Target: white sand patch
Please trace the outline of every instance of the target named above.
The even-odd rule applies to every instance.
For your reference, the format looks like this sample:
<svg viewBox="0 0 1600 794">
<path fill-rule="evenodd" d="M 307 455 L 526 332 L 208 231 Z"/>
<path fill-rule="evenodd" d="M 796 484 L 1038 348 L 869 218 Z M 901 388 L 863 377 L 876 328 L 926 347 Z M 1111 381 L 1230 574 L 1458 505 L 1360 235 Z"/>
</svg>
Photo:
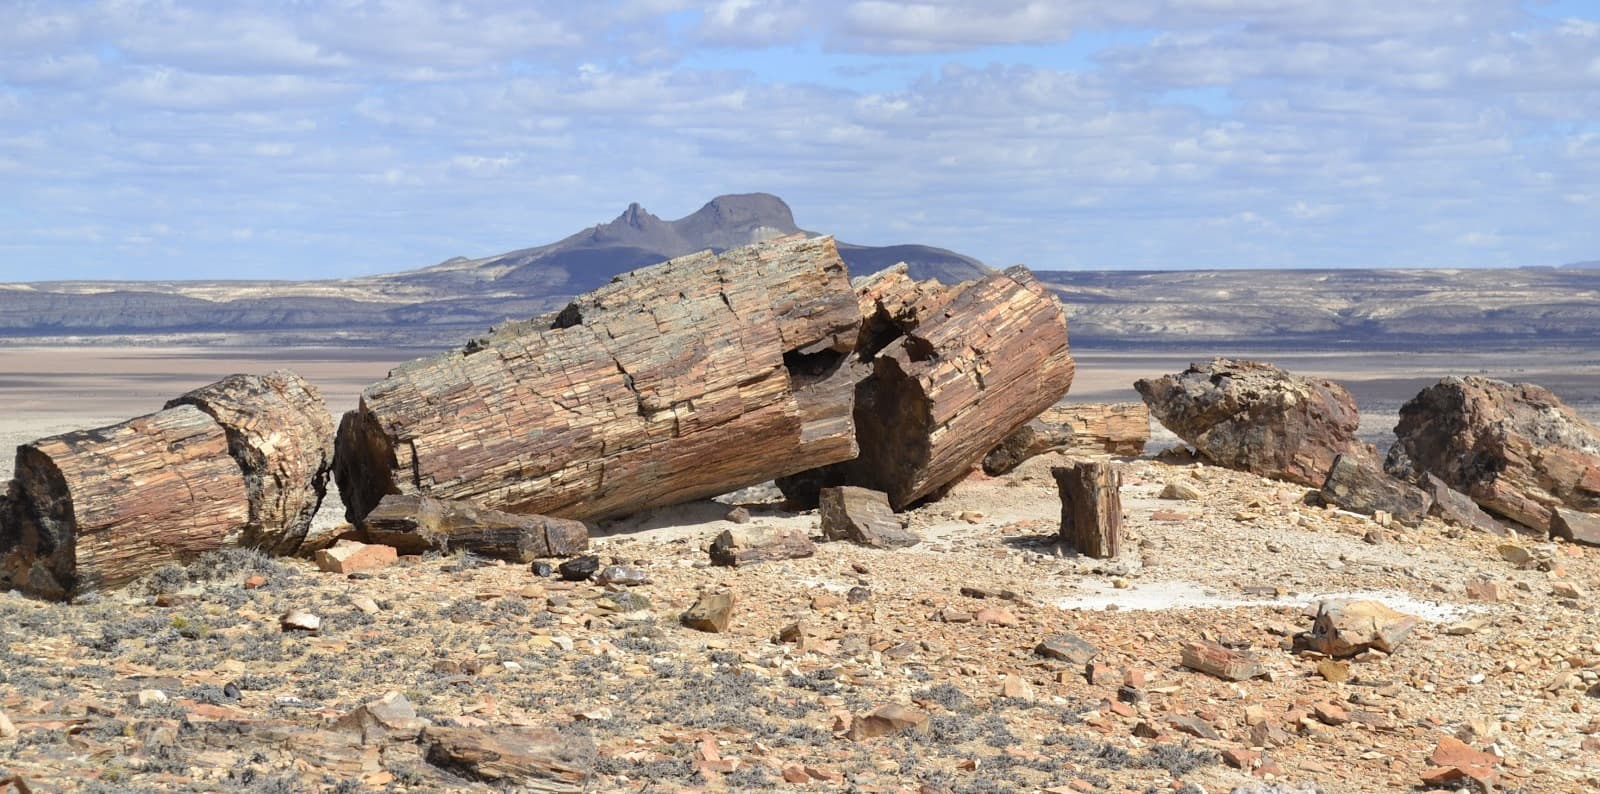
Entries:
<svg viewBox="0 0 1600 794">
<path fill-rule="evenodd" d="M 1398 591 L 1351 591 L 1298 594 L 1274 598 L 1228 595 L 1195 582 L 1174 581 L 1137 583 L 1128 589 L 1118 589 L 1108 582 L 1100 580 L 1084 580 L 1084 592 L 1056 599 L 1054 605 L 1065 610 L 1102 610 L 1113 608 L 1121 610 L 1150 611 L 1181 609 L 1222 609 L 1259 606 L 1286 606 L 1305 607 L 1323 600 L 1342 599 L 1379 601 L 1396 610 L 1416 616 L 1432 623 L 1452 622 L 1481 609 L 1472 606 L 1426 600 Z"/>
</svg>

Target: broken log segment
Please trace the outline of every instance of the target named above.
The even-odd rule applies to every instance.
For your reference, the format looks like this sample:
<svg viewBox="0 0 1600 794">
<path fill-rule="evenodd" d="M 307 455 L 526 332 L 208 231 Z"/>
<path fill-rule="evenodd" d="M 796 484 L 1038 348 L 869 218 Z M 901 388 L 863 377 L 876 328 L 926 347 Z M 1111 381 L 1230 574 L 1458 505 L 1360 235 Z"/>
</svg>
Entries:
<svg viewBox="0 0 1600 794">
<path fill-rule="evenodd" d="M 448 552 L 462 550 L 488 557 L 523 563 L 542 557 L 567 557 L 580 554 L 588 547 L 588 528 L 582 522 L 543 516 L 513 514 L 478 507 L 469 503 L 414 495 L 388 495 L 363 521 L 358 531 L 366 542 L 390 545 L 405 554 L 418 554 L 430 551 Z"/>
<path fill-rule="evenodd" d="M 297 374 L 283 369 L 264 375 L 233 375 L 167 402 L 166 409 L 191 404 L 213 418 L 226 432 L 229 450 L 243 474 L 249 498 L 249 524 L 241 543 L 278 555 L 295 554 L 306 540 L 314 517 L 324 497 L 332 463 L 334 424 L 320 392 Z"/>
<path fill-rule="evenodd" d="M 1098 559 L 1115 558 L 1120 552 L 1121 505 L 1120 500 L 1121 475 L 1115 464 L 1108 462 L 1081 462 L 1065 467 L 1052 467 L 1051 472 L 1057 483 L 1062 503 L 1060 537 L 1083 555 Z"/>
<path fill-rule="evenodd" d="M 581 792 L 587 789 L 596 755 L 593 743 L 586 738 L 565 735 L 553 729 L 524 726 L 476 728 L 429 726 L 422 731 L 425 758 L 431 764 L 480 781 L 518 785 L 518 790 L 536 792 Z"/>
<path fill-rule="evenodd" d="M 861 317 L 832 238 L 790 238 L 716 254 L 696 254 L 619 276 L 608 286 L 578 298 L 554 318 L 508 325 L 458 351 L 404 365 L 364 391 L 358 410 L 343 417 L 336 443 L 335 474 L 352 523 L 359 523 L 388 493 L 427 494 L 511 512 L 593 520 L 701 498 L 856 456 L 849 375 L 840 373 L 857 340 Z"/>
<path fill-rule="evenodd" d="M 249 500 L 240 467 L 230 455 L 225 429 L 197 407 L 183 405 L 112 426 L 49 437 L 18 447 L 15 469 L 19 507 L 12 509 L 15 524 L 4 560 L 0 560 L 0 582 L 48 598 L 67 598 L 86 591 L 122 585 L 169 562 L 184 562 L 204 552 L 240 542 L 249 524 Z"/>
<path fill-rule="evenodd" d="M 1054 406 L 1012 433 L 986 455 L 983 461 L 984 472 L 992 477 L 1008 473 L 1030 458 L 1053 452 L 1082 456 L 1101 454 L 1137 456 L 1142 454 L 1150 436 L 1149 409 L 1142 403 L 1120 403 L 1116 404 L 1075 404 Z"/>
<path fill-rule="evenodd" d="M 854 485 L 886 492 L 897 511 L 942 492 L 966 476 L 989 450 L 1068 393 L 1075 369 L 1069 351 L 1064 310 L 1057 299 L 1021 266 L 950 288 L 912 281 L 896 268 L 856 284 L 864 317 L 863 342 L 873 369 L 857 386 L 854 416 L 860 455 L 852 461 L 778 480 L 786 496 L 802 505 L 813 505 L 822 486 Z"/>
</svg>

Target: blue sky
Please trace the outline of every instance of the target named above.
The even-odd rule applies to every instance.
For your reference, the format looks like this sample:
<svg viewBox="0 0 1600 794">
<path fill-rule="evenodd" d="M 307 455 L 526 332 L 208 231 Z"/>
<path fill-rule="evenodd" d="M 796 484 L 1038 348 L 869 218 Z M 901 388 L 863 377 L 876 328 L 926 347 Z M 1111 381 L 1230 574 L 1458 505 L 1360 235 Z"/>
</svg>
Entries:
<svg viewBox="0 0 1600 794">
<path fill-rule="evenodd" d="M 995 265 L 1070 268 L 1513 266 L 1600 259 L 1600 0 L 1003 0 L 439 1 L 433 0 L 0 2 L 0 157 L 0 281 L 107 278 L 322 278 L 393 271 L 540 244 L 617 215 L 631 200 L 670 220 L 723 192 L 768 191 L 786 198 L 802 226 L 865 244 L 920 242 L 957 249 Z"/>
</svg>

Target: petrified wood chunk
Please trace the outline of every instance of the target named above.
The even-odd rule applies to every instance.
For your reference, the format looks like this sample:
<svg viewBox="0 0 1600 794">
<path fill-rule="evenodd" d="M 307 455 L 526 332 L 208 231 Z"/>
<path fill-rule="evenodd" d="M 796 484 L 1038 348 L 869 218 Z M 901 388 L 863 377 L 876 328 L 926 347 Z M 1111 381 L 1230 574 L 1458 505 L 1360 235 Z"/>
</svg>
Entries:
<svg viewBox="0 0 1600 794">
<path fill-rule="evenodd" d="M 841 367 L 856 343 L 861 318 L 832 238 L 788 238 L 717 254 L 696 254 L 619 276 L 607 286 L 579 298 L 554 318 L 508 325 L 456 352 L 404 365 L 364 392 L 359 409 L 344 416 L 338 435 L 335 472 L 350 520 L 357 524 L 387 493 L 427 494 L 509 511 L 591 520 L 706 497 L 797 471 L 854 457 L 857 448 L 850 420 L 851 389 Z"/>
<path fill-rule="evenodd" d="M 227 435 L 218 423 L 194 406 L 184 405 L 100 429 L 78 431 L 35 441 L 18 448 L 15 469 L 19 492 L 16 524 L 5 559 L 0 562 L 0 581 L 45 597 L 65 598 L 81 592 L 124 584 L 166 563 L 184 561 L 203 552 L 239 542 L 249 525 L 249 502 L 243 475 L 229 452 Z"/>
<path fill-rule="evenodd" d="M 314 517 L 325 494 L 333 457 L 333 420 L 318 390 L 292 371 L 280 370 L 264 375 L 234 375 L 171 400 L 165 408 L 191 404 L 210 416 L 225 429 L 231 454 L 242 471 L 249 496 L 249 524 L 242 543 L 276 554 L 294 554 L 306 539 Z"/>
<path fill-rule="evenodd" d="M 838 486 L 823 489 L 819 495 L 819 515 L 822 532 L 829 540 L 848 540 L 861 545 L 881 549 L 892 549 L 913 546 L 922 540 L 915 531 L 907 529 L 904 523 L 893 511 L 884 493 L 852 486 Z"/>
<path fill-rule="evenodd" d="M 998 476 L 1009 472 L 1030 458 L 1049 452 L 1061 452 L 1079 456 L 1099 454 L 1134 456 L 1142 454 L 1150 436 L 1149 409 L 1142 403 L 1119 403 L 1115 404 L 1078 404 L 1054 406 L 1008 436 L 984 457 L 983 469 L 989 476 Z"/>
<path fill-rule="evenodd" d="M 1180 650 L 1181 665 L 1229 681 L 1245 681 L 1264 675 L 1264 669 L 1256 657 L 1247 651 L 1234 650 L 1213 642 L 1205 641 L 1191 641 L 1183 644 Z"/>
<path fill-rule="evenodd" d="M 1546 533 L 1554 528 L 1555 507 L 1600 514 L 1600 428 L 1580 418 L 1552 392 L 1533 384 L 1512 384 L 1485 377 L 1447 378 L 1427 388 L 1402 407 L 1386 466 L 1394 475 L 1411 478 L 1430 473 L 1490 511 Z"/>
<path fill-rule="evenodd" d="M 1414 527 L 1420 525 L 1428 513 L 1433 501 L 1432 497 L 1420 488 L 1390 476 L 1371 459 L 1340 454 L 1336 459 L 1319 493 L 1324 501 L 1346 510 L 1370 516 L 1380 511 L 1389 513 L 1402 524 Z"/>
<path fill-rule="evenodd" d="M 1182 373 L 1137 381 L 1134 385 L 1156 419 L 1198 451 L 1207 460 L 1221 466 L 1316 487 L 1323 485 L 1336 457 L 1342 454 L 1373 457 L 1376 452 L 1356 438 L 1360 419 L 1354 399 L 1344 387 L 1330 380 L 1303 378 L 1266 363 L 1240 360 L 1216 359 L 1206 364 L 1195 363 Z"/>
<path fill-rule="evenodd" d="M 592 742 L 585 738 L 564 735 L 552 729 L 523 726 L 468 728 L 429 726 L 421 733 L 428 763 L 474 779 L 493 783 L 516 784 L 521 792 L 583 792 L 591 775 L 596 752 Z"/>
<path fill-rule="evenodd" d="M 771 561 L 809 557 L 815 554 L 815 545 L 803 530 L 796 528 L 772 527 L 756 525 L 725 530 L 714 539 L 709 551 L 712 562 L 718 565 L 731 567 Z"/>
<path fill-rule="evenodd" d="M 954 287 L 911 281 L 902 268 L 891 269 L 856 284 L 864 319 L 860 355 L 871 362 L 871 371 L 857 385 L 854 417 L 860 454 L 857 459 L 778 481 L 786 496 L 803 505 L 814 505 L 820 488 L 832 485 L 855 485 L 886 492 L 895 509 L 903 509 L 958 482 L 993 446 L 1067 394 L 1074 373 L 1062 305 L 1023 267 L 1014 268 Z"/>
<path fill-rule="evenodd" d="M 387 495 L 363 521 L 359 530 L 369 542 L 391 545 L 404 554 L 464 550 L 485 556 L 517 562 L 527 562 L 540 557 L 566 557 L 582 553 L 588 547 L 588 528 L 582 522 L 536 515 L 519 515 L 481 508 L 466 502 L 411 495 Z"/>
<path fill-rule="evenodd" d="M 1115 558 L 1120 552 L 1120 535 L 1121 513 L 1120 494 L 1121 476 L 1115 464 L 1107 462 L 1081 462 L 1065 467 L 1052 467 L 1051 472 L 1057 484 L 1062 504 L 1060 536 L 1080 553 L 1091 558 L 1102 559 Z"/>
<path fill-rule="evenodd" d="M 1328 600 L 1320 603 L 1313 627 L 1306 640 L 1312 650 L 1334 657 L 1354 656 L 1369 647 L 1392 654 L 1396 648 L 1421 621 L 1417 617 L 1396 611 L 1377 601 L 1369 600 Z"/>
</svg>

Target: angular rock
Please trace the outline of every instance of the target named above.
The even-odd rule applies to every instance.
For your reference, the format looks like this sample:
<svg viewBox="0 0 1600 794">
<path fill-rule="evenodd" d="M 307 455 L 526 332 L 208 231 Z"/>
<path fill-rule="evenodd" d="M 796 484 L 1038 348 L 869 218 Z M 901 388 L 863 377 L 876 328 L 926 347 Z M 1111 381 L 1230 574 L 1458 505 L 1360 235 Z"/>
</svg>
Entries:
<svg viewBox="0 0 1600 794">
<path fill-rule="evenodd" d="M 0 712 L 0 739 L 14 739 L 19 735 L 19 731 L 4 712 Z"/>
<path fill-rule="evenodd" d="M 599 571 L 600 563 L 598 556 L 588 555 L 564 561 L 558 566 L 557 570 L 561 578 L 566 581 L 582 582 L 590 579 Z"/>
<path fill-rule="evenodd" d="M 1434 499 L 1429 513 L 1451 524 L 1501 536 L 1512 534 L 1512 530 L 1479 507 L 1472 498 L 1452 488 L 1442 480 L 1430 473 L 1424 473 L 1420 481 L 1422 488 Z"/>
<path fill-rule="evenodd" d="M 1099 653 L 1099 649 L 1091 643 L 1070 633 L 1045 638 L 1035 649 L 1035 653 L 1041 656 L 1080 665 L 1086 664 Z"/>
<path fill-rule="evenodd" d="M 1552 507 L 1551 535 L 1573 542 L 1594 546 L 1600 546 L 1600 515 L 1592 512 L 1581 512 L 1563 507 Z"/>
<path fill-rule="evenodd" d="M 191 404 L 213 418 L 226 431 L 230 453 L 243 473 L 249 502 L 249 522 L 240 543 L 278 555 L 295 554 L 306 541 L 319 546 L 333 538 L 311 536 L 313 521 L 325 495 L 333 461 L 334 423 L 319 390 L 292 371 L 279 370 L 263 375 L 236 374 L 166 402 L 165 409 Z"/>
<path fill-rule="evenodd" d="M 1120 403 L 1116 404 L 1075 404 L 1054 406 L 1012 433 L 984 457 L 982 465 L 986 475 L 997 476 L 1008 473 L 1032 457 L 1053 452 L 1082 456 L 1102 454 L 1137 456 L 1142 454 L 1150 436 L 1149 409 L 1142 403 Z"/>
<path fill-rule="evenodd" d="M 728 630 L 736 600 L 732 592 L 720 592 L 716 593 L 702 593 L 691 607 L 683 613 L 680 619 L 683 625 L 701 631 L 715 633 L 723 633 Z"/>
<path fill-rule="evenodd" d="M 394 546 L 404 554 L 420 554 L 429 551 L 448 552 L 467 551 L 481 556 L 521 563 L 542 557 L 566 557 L 582 553 L 589 544 L 589 528 L 580 521 L 536 515 L 520 515 L 480 507 L 469 502 L 414 495 L 389 494 L 359 524 L 360 533 L 369 541 Z"/>
<path fill-rule="evenodd" d="M 168 563 L 182 563 L 204 552 L 241 543 L 250 527 L 250 495 L 238 463 L 230 456 L 227 432 L 215 420 L 194 406 L 184 405 L 115 425 L 45 438 L 18 447 L 8 525 L 0 525 L 0 589 L 15 588 L 46 598 L 65 599 L 81 593 L 124 585 Z"/>
<path fill-rule="evenodd" d="M 814 556 L 816 549 L 815 545 L 803 530 L 796 528 L 780 528 L 764 526 L 748 526 L 726 530 L 715 538 L 710 549 L 710 559 L 717 565 L 734 567 L 764 562 Z"/>
<path fill-rule="evenodd" d="M 430 763 L 472 779 L 497 784 L 515 784 L 528 791 L 551 792 L 583 792 L 591 779 L 596 752 L 593 743 L 586 738 L 565 735 L 555 730 L 523 726 L 468 728 L 429 726 L 421 733 L 425 759 Z"/>
<path fill-rule="evenodd" d="M 643 585 L 649 582 L 649 577 L 644 571 L 630 566 L 612 565 L 600 570 L 595 576 L 596 583 L 603 586 L 610 585 L 628 587 Z"/>
<path fill-rule="evenodd" d="M 868 714 L 856 717 L 852 722 L 847 735 L 850 740 L 859 741 L 926 729 L 929 719 L 928 715 L 915 709 L 895 704 L 890 704 L 878 708 Z"/>
<path fill-rule="evenodd" d="M 346 540 L 340 540 L 332 546 L 318 551 L 315 556 L 317 566 L 324 571 L 343 574 L 347 574 L 383 568 L 396 562 L 398 558 L 397 550 L 392 546 L 377 544 L 369 544 Z"/>
<path fill-rule="evenodd" d="M 1371 516 L 1385 514 L 1405 525 L 1414 527 L 1420 525 L 1431 507 L 1432 499 L 1426 492 L 1410 484 L 1391 477 L 1370 458 L 1355 458 L 1348 455 L 1341 455 L 1336 458 L 1320 491 L 1322 498 L 1327 502 L 1349 511 Z"/>
<path fill-rule="evenodd" d="M 358 736 L 363 744 L 379 744 L 390 741 L 414 741 L 429 722 L 419 717 L 411 703 L 399 692 L 391 691 L 378 699 L 367 702 L 337 719 L 334 724 L 334 729 Z"/>
<path fill-rule="evenodd" d="M 1263 362 L 1217 359 L 1205 364 L 1195 363 L 1182 373 L 1137 381 L 1134 385 L 1156 419 L 1194 448 L 1206 460 L 1221 466 L 1320 488 L 1339 454 L 1374 456 L 1372 448 L 1356 439 L 1360 416 L 1348 390 L 1331 380 L 1303 378 Z"/>
<path fill-rule="evenodd" d="M 507 324 L 456 352 L 403 365 L 364 391 L 358 409 L 343 418 L 336 443 L 335 472 L 351 523 L 359 523 L 387 493 L 415 493 L 467 501 L 509 512 L 592 520 L 705 498 L 814 467 L 851 459 L 858 453 L 851 418 L 854 376 L 841 372 L 859 337 L 860 312 L 832 238 L 790 237 L 719 253 L 694 254 L 618 276 L 610 284 L 576 299 L 556 316 Z"/>
<path fill-rule="evenodd" d="M 865 317 L 858 346 L 858 380 L 853 417 L 861 454 L 852 460 L 776 481 L 791 502 L 814 506 L 820 488 L 834 485 L 855 485 L 885 492 L 897 510 L 941 494 L 965 477 L 992 448 L 1068 393 L 1074 370 L 1068 347 L 1065 314 L 1059 301 L 1024 268 L 1016 267 L 953 287 L 913 281 L 897 266 L 857 283 L 861 314 Z"/>
<path fill-rule="evenodd" d="M 1556 506 L 1582 512 L 1600 512 L 1600 428 L 1580 417 L 1550 391 L 1532 384 L 1513 384 L 1473 375 L 1466 378 L 1449 377 L 1423 390 L 1403 407 L 1386 468 L 1398 477 L 1419 477 L 1426 472 L 1468 496 L 1489 512 L 1546 533 L 1553 529 Z"/>
<path fill-rule="evenodd" d="M 316 632 L 320 630 L 322 619 L 318 616 L 308 611 L 301 609 L 291 609 L 279 618 L 281 631 L 295 631 Z"/>
<path fill-rule="evenodd" d="M 885 493 L 855 486 L 837 486 L 822 489 L 819 494 L 819 512 L 822 532 L 829 540 L 848 540 L 863 546 L 882 549 L 904 548 L 917 544 L 921 539 L 917 533 L 906 528 L 903 521 L 894 513 Z"/>
<path fill-rule="evenodd" d="M 1353 656 L 1369 648 L 1392 654 L 1397 647 L 1420 622 L 1419 618 L 1393 610 L 1380 602 L 1371 600 L 1331 600 L 1321 602 L 1311 631 L 1306 639 L 1310 649 L 1335 658 Z"/>
<path fill-rule="evenodd" d="M 1195 484 L 1181 480 L 1174 480 L 1167 483 L 1159 494 L 1159 498 L 1167 500 L 1198 501 L 1204 499 L 1204 492 Z"/>
<path fill-rule="evenodd" d="M 1265 674 L 1265 670 L 1253 654 L 1228 648 L 1217 643 L 1206 641 L 1191 641 L 1181 645 L 1181 663 L 1185 667 L 1231 681 L 1246 681 Z"/>
</svg>

